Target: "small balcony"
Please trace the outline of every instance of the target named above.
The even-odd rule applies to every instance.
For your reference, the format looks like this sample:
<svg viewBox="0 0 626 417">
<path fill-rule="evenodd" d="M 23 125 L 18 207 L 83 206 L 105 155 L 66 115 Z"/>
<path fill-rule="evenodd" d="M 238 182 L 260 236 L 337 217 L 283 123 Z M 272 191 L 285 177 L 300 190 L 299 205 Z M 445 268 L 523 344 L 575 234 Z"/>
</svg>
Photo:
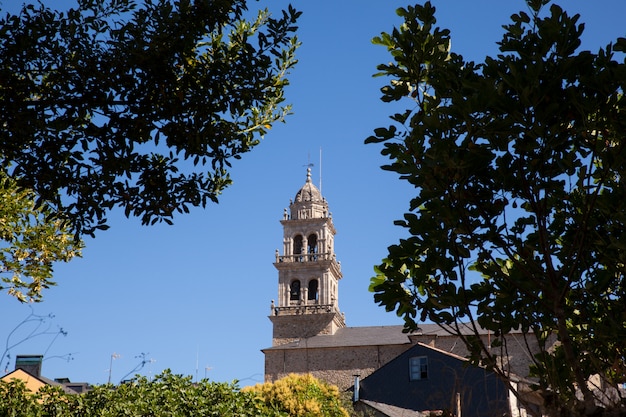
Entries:
<svg viewBox="0 0 626 417">
<path fill-rule="evenodd" d="M 313 304 L 307 305 L 301 304 L 303 305 L 281 306 L 276 306 L 272 305 L 272 310 L 271 314 L 275 316 L 284 315 L 297 315 L 327 313 L 338 312 L 335 305 L 331 304 L 319 305 L 321 304 Z"/>
<path fill-rule="evenodd" d="M 287 255 L 279 256 L 277 251 L 276 256 L 276 263 L 285 263 L 308 262 L 313 262 L 329 260 L 333 260 L 336 256 L 334 254 L 326 253 L 321 254 L 317 253 L 306 253 L 295 255 Z"/>
</svg>

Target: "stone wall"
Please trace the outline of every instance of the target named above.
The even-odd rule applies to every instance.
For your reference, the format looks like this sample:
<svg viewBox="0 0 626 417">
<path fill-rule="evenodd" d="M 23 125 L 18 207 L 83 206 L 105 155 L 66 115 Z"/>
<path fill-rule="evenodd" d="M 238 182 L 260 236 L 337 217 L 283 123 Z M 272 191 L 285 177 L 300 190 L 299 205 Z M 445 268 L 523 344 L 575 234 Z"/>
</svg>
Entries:
<svg viewBox="0 0 626 417">
<path fill-rule="evenodd" d="M 530 348 L 534 353 L 540 351 L 537 341 L 533 338 L 525 339 L 521 333 L 510 333 L 506 339 L 506 345 L 496 348 L 492 348 L 491 353 L 504 359 L 502 363 L 507 367 L 508 371 L 524 378 L 528 378 L 529 368 L 533 360 L 528 350 Z M 469 352 L 461 338 L 457 336 L 449 335 L 444 336 L 430 335 L 418 335 L 412 334 L 410 337 L 412 343 L 420 342 L 464 358 L 468 356 Z M 491 345 L 492 339 L 488 334 L 481 337 L 483 343 L 487 346 Z"/>
<path fill-rule="evenodd" d="M 305 314 L 295 315 L 274 315 L 269 317 L 273 325 L 273 340 L 272 345 L 276 346 L 304 339 L 318 335 L 334 334 L 337 328 L 345 326 L 342 315 L 336 312 L 328 313 Z"/>
<path fill-rule="evenodd" d="M 354 375 L 358 375 L 362 378 L 367 376 L 408 349 L 411 345 L 409 343 L 401 345 L 360 346 L 350 347 L 318 348 L 306 348 L 306 340 L 301 340 L 299 348 L 271 349 L 265 351 L 265 375 L 266 381 L 274 381 L 292 373 L 310 373 L 314 376 L 339 387 L 340 390 L 345 390 L 351 387 L 354 381 Z"/>
<path fill-rule="evenodd" d="M 274 381 L 292 373 L 309 373 L 329 383 L 336 385 L 343 391 L 353 386 L 354 375 L 359 375 L 363 379 L 411 347 L 415 343 L 420 342 L 461 357 L 466 357 L 468 352 L 462 340 L 458 336 L 424 335 L 410 335 L 411 343 L 402 344 L 314 348 L 308 347 L 306 338 L 299 339 L 298 346 L 292 346 L 281 349 L 280 346 L 265 350 L 265 381 Z M 514 334 L 507 337 L 507 361 L 511 368 L 511 372 L 523 377 L 528 377 L 528 368 L 531 363 L 532 359 L 526 350 L 526 343 L 522 338 L 521 334 Z M 485 342 L 489 343 L 489 336 L 485 336 Z"/>
</svg>

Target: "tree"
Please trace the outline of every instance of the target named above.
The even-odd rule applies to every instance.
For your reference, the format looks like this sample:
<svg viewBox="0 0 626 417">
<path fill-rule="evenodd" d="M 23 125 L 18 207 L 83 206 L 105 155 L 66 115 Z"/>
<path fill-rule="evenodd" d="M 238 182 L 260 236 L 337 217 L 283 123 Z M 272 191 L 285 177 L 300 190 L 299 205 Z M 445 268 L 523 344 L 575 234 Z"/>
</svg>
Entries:
<svg viewBox="0 0 626 417">
<path fill-rule="evenodd" d="M 43 289 L 55 284 L 52 279 L 54 262 L 67 262 L 81 254 L 82 241 L 74 239 L 68 222 L 54 217 L 54 211 L 45 203 L 38 205 L 36 195 L 28 189 L 20 188 L 15 180 L 0 171 L 0 290 L 5 290 L 21 302 L 40 301 Z"/>
<path fill-rule="evenodd" d="M 186 377 L 166 371 L 151 380 L 141 377 L 118 386 L 106 385 L 96 386 L 84 394 L 69 394 L 54 386 L 47 386 L 34 393 L 29 393 L 22 381 L 0 382 L 0 411 L 9 411 L 1 415 L 18 416 L 97 417 L 104 417 L 126 415 L 163 417 L 168 416 L 203 416 L 256 417 L 260 416 L 277 417 L 286 415 L 268 408 L 251 393 L 243 392 L 234 384 L 209 382 L 205 380 L 193 384 L 191 377 Z"/>
<path fill-rule="evenodd" d="M 378 67 L 381 75 L 391 77 L 391 82 L 381 90 L 383 102 L 410 100 L 410 110 L 392 116 L 391 126 L 377 129 L 366 143 L 383 143 L 382 153 L 392 161 L 382 168 L 396 173 L 415 187 L 416 194 L 410 201 L 410 210 L 397 224 L 407 229 L 410 236 L 391 246 L 370 285 L 376 302 L 404 318 L 406 330 L 417 328 L 417 321 L 430 320 L 464 339 L 474 362 L 482 362 L 510 381 L 506 365 L 496 356 L 507 355 L 507 334 L 521 330 L 528 348 L 535 343 L 539 351 L 530 352 L 536 391 L 543 395 L 545 411 L 552 415 L 602 415 L 603 410 L 626 416 L 623 394 L 616 388 L 626 380 L 626 305 L 624 301 L 626 269 L 626 140 L 625 62 L 615 55 L 626 50 L 626 39 L 621 38 L 594 53 L 579 50 L 584 25 L 556 5 L 544 0 L 527 0 L 529 12 L 514 13 L 499 44 L 500 54 L 476 64 L 451 51 L 449 30 L 436 27 L 435 8 L 429 3 L 397 10 L 404 19 L 402 26 L 373 40 L 388 49 L 395 61 Z M 480 327 L 491 332 L 491 344 L 479 334 Z M 463 328 L 473 329 L 473 336 L 463 337 Z"/>
<path fill-rule="evenodd" d="M 132 415 L 170 416 L 174 415 L 189 416 L 206 416 L 210 415 L 229 416 L 258 416 L 262 415 L 277 416 L 278 414 L 266 409 L 263 403 L 255 399 L 253 395 L 243 392 L 234 384 L 210 382 L 206 380 L 194 384 L 191 377 L 185 377 L 166 371 L 151 381 L 144 377 L 140 377 L 132 382 L 119 385 L 113 391 L 110 386 L 101 386 L 87 393 L 83 402 L 88 415 L 115 416 L 121 413 Z"/>
<path fill-rule="evenodd" d="M 24 381 L 18 380 L 14 380 L 8 383 L 4 381 L 0 380 L 0 415 L 14 417 L 27 417 L 38 416 L 37 411 L 38 407 L 31 394 L 28 390 Z"/>
<path fill-rule="evenodd" d="M 290 416 L 301 417 L 327 416 L 332 417 L 348 417 L 348 412 L 342 407 L 338 388 L 316 378 L 309 374 L 291 374 L 274 382 L 268 382 L 245 388 L 243 390 L 254 394 L 264 402 L 269 409 L 278 411 Z"/>
<path fill-rule="evenodd" d="M 290 109 L 283 105 L 287 73 L 296 62 L 294 53 L 298 45 L 294 25 L 300 13 L 291 7 L 275 20 L 266 9 L 248 21 L 246 0 L 142 0 L 139 7 L 133 0 L 78 0 L 78 6 L 64 12 L 51 10 L 43 5 L 25 5 L 17 15 L 7 15 L 0 19 L 0 166 L 23 187 L 33 190 L 39 202 L 47 202 L 59 215 L 68 218 L 77 236 L 106 228 L 106 211 L 121 206 L 127 216 L 139 216 L 145 225 L 161 221 L 170 223 L 175 212 L 188 212 L 190 206 L 205 206 L 208 200 L 216 202 L 221 191 L 232 182 L 227 171 L 233 161 L 254 147 L 275 121 L 282 121 Z"/>
</svg>

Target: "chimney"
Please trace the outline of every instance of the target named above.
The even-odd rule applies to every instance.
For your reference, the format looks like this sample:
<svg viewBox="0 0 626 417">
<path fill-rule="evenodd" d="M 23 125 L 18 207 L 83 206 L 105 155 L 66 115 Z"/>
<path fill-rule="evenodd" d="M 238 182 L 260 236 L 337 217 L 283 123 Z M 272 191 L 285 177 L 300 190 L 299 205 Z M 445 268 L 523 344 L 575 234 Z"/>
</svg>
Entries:
<svg viewBox="0 0 626 417">
<path fill-rule="evenodd" d="M 37 377 L 41 377 L 41 372 L 43 357 L 43 355 L 17 355 L 15 363 L 15 369 L 21 369 L 25 371 L 31 375 Z"/>
</svg>

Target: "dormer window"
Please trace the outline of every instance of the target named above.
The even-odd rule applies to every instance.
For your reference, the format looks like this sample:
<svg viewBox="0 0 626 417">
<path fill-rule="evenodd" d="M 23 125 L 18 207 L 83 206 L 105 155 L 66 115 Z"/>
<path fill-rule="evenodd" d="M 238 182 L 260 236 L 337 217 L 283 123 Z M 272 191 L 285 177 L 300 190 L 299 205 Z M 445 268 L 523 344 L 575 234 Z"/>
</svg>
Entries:
<svg viewBox="0 0 626 417">
<path fill-rule="evenodd" d="M 412 381 L 428 379 L 428 358 L 425 356 L 420 356 L 418 357 L 411 357 L 409 360 L 409 370 L 410 380 Z"/>
</svg>

